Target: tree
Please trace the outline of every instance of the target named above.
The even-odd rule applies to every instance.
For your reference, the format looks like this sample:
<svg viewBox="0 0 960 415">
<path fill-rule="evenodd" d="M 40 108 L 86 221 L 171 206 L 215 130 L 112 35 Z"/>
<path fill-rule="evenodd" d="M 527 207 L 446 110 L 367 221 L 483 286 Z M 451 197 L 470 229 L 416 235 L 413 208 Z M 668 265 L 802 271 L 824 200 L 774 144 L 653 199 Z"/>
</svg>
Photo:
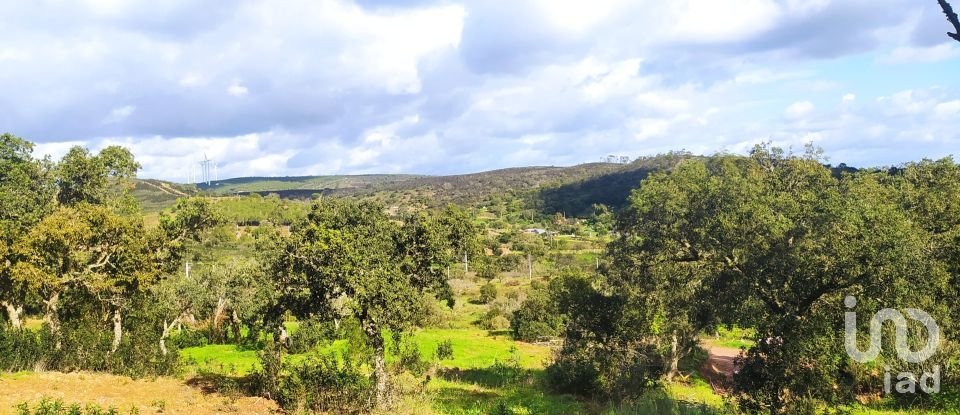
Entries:
<svg viewBox="0 0 960 415">
<path fill-rule="evenodd" d="M 112 201 L 118 201 L 116 189 L 119 188 L 119 193 L 124 193 L 129 184 L 127 180 L 133 177 L 140 167 L 129 150 L 118 146 L 112 146 L 105 148 L 97 155 L 93 155 L 87 149 L 78 146 L 70 149 L 57 165 L 56 169 L 57 199 L 61 205 L 72 206 L 83 202 L 91 204 L 102 204 Z"/>
<path fill-rule="evenodd" d="M 291 229 L 292 234 L 281 242 L 271 269 L 283 305 L 299 318 L 334 318 L 344 311 L 360 322 L 368 344 L 373 351 L 371 364 L 374 372 L 376 405 L 388 400 L 384 331 L 399 335 L 424 311 L 423 292 L 439 293 L 451 299 L 444 273 L 445 267 L 452 259 L 448 254 L 450 250 L 464 249 L 464 243 L 458 236 L 468 236 L 461 221 L 419 213 L 406 217 L 402 225 L 389 220 L 381 206 L 367 202 L 356 202 L 324 198 L 314 204 L 306 220 Z M 343 309 L 337 311 L 336 302 L 345 298 Z M 446 227 L 452 222 L 459 226 Z"/>
<path fill-rule="evenodd" d="M 198 307 L 207 311 L 212 334 L 221 342 L 226 340 L 224 323 L 229 322 L 234 342 L 240 342 L 240 326 L 245 322 L 252 331 L 264 305 L 269 303 L 269 291 L 260 278 L 258 264 L 253 261 L 240 258 L 221 260 L 211 265 L 206 272 L 196 272 L 197 281 L 192 285 L 199 295 Z"/>
<path fill-rule="evenodd" d="M 747 157 L 723 155 L 680 162 L 673 170 L 652 175 L 630 196 L 630 205 L 617 220 L 618 239 L 609 246 L 610 268 L 596 285 L 593 301 L 579 301 L 572 304 L 604 303 L 614 310 L 615 319 L 598 319 L 587 313 L 567 312 L 569 319 L 566 336 L 571 357 L 608 343 L 619 343 L 636 355 L 663 362 L 667 379 L 676 372 L 679 359 L 695 345 L 698 332 L 715 324 L 741 324 L 757 328 L 759 343 L 744 358 L 735 379 L 744 409 L 776 413 L 797 404 L 800 397 L 836 402 L 851 399 L 850 360 L 843 351 L 842 299 L 853 294 L 874 305 L 919 307 L 945 319 L 950 309 L 936 303 L 947 281 L 941 267 L 927 260 L 927 237 L 897 204 L 896 190 L 887 184 L 882 172 L 835 175 L 820 163 L 816 149 L 799 157 L 771 147 L 759 146 Z M 597 333 L 614 333 L 611 341 Z M 609 356 L 617 352 L 606 345 Z"/>
<path fill-rule="evenodd" d="M 51 173 L 51 163 L 47 160 L 36 160 L 31 156 L 33 145 L 27 141 L 10 134 L 2 134 L 0 138 L 0 305 L 4 309 L 12 327 L 19 330 L 22 326 L 22 315 L 28 295 L 26 286 L 16 281 L 11 273 L 14 266 L 20 260 L 17 256 L 15 248 L 20 238 L 53 209 L 54 188 Z"/>
<path fill-rule="evenodd" d="M 960 19 L 954 11 L 949 3 L 945 0 L 937 0 L 947 18 L 948 22 L 954 27 L 955 31 L 956 32 L 952 33 L 948 32 L 947 35 L 960 43 Z"/>
<path fill-rule="evenodd" d="M 18 279 L 28 286 L 42 298 L 45 308 L 45 318 L 55 336 L 60 332 L 60 301 L 65 291 L 74 290 L 102 302 L 110 309 L 114 326 L 113 352 L 119 347 L 123 332 L 123 314 L 133 296 L 144 291 L 160 277 L 161 268 L 156 256 L 155 237 L 145 230 L 140 217 L 120 216 L 108 208 L 84 203 L 73 207 L 62 207 L 44 219 L 26 235 L 18 249 L 22 259 L 15 267 L 14 272 Z"/>
</svg>

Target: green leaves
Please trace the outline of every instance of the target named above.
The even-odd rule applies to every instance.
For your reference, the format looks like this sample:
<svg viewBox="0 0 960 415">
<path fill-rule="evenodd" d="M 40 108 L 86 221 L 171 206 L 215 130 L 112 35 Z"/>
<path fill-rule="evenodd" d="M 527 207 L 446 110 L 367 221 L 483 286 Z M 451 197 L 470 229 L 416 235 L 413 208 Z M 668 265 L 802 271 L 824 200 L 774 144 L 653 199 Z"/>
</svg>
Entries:
<svg viewBox="0 0 960 415">
<path fill-rule="evenodd" d="M 127 149 L 117 146 L 112 146 L 104 149 L 97 155 L 93 155 L 86 149 L 82 147 L 72 147 L 56 167 L 57 199 L 61 205 L 71 206 L 81 203 L 102 204 L 125 193 L 129 184 L 124 180 L 134 177 L 140 166 L 134 159 L 132 154 Z M 118 185 L 119 189 L 111 189 L 112 184 Z"/>
</svg>

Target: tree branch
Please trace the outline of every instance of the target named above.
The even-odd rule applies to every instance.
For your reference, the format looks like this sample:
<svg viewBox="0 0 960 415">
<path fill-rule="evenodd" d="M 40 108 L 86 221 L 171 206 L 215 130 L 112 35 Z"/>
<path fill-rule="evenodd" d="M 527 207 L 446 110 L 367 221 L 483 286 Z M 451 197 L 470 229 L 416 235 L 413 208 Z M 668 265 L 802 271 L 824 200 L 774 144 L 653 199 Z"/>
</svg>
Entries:
<svg viewBox="0 0 960 415">
<path fill-rule="evenodd" d="M 955 33 L 948 32 L 947 35 L 960 43 L 960 19 L 954 11 L 949 3 L 945 0 L 938 0 L 938 2 L 947 18 L 947 20 L 954 26 Z"/>
</svg>

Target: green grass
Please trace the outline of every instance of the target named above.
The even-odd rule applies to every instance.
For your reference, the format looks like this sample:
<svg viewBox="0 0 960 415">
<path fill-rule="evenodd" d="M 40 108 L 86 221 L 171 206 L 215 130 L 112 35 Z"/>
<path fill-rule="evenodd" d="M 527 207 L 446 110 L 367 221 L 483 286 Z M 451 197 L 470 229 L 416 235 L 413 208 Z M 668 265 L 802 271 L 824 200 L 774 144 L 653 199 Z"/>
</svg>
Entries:
<svg viewBox="0 0 960 415">
<path fill-rule="evenodd" d="M 207 345 L 209 346 L 186 348 L 180 351 L 180 357 L 188 373 L 210 372 L 227 375 L 236 375 L 241 376 L 249 373 L 260 367 L 259 358 L 256 350 L 244 350 L 235 345 Z"/>
</svg>

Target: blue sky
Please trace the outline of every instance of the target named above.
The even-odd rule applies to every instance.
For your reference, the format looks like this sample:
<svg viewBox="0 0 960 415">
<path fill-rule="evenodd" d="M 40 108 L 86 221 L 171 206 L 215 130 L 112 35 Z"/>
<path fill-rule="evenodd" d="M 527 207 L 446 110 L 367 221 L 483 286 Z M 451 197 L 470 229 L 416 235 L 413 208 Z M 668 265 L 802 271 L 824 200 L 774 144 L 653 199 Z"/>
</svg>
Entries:
<svg viewBox="0 0 960 415">
<path fill-rule="evenodd" d="M 206 154 L 218 163 L 220 176 L 385 173 L 451 174 L 523 165 L 566 165 L 595 161 L 608 154 L 638 156 L 683 149 L 699 153 L 744 152 L 760 141 L 797 149 L 810 142 L 825 149 L 831 162 L 865 166 L 888 165 L 955 154 L 960 147 L 960 44 L 944 35 L 949 28 L 935 0 L 590 0 L 401 0 L 186 1 L 45 0 L 0 3 L 0 16 L 6 24 L 0 47 L 0 127 L 37 143 L 37 153 L 58 157 L 74 144 L 96 149 L 115 143 L 129 147 L 145 167 L 140 176 L 185 181 L 190 168 Z"/>
</svg>

